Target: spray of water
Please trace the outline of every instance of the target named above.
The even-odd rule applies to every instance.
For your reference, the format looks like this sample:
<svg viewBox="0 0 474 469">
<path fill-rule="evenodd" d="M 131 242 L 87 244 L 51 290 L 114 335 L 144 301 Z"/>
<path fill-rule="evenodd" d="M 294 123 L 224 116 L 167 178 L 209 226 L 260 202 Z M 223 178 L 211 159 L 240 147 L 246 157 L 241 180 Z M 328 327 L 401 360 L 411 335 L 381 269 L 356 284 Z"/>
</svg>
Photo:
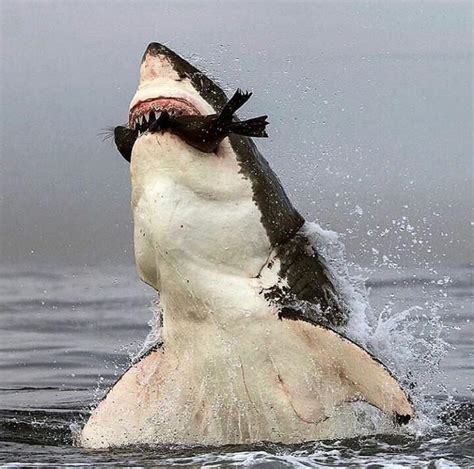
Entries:
<svg viewBox="0 0 474 469">
<path fill-rule="evenodd" d="M 156 299 L 152 306 L 152 318 L 148 322 L 149 327 L 150 325 L 150 330 L 146 338 L 141 347 L 138 351 L 129 351 L 130 358 L 132 363 L 136 363 L 137 362 L 152 349 L 162 342 L 161 336 L 162 318 L 162 310 L 158 299 Z"/>
<path fill-rule="evenodd" d="M 433 402 L 426 399 L 426 392 L 433 387 L 434 382 L 442 389 L 444 378 L 439 365 L 449 348 L 445 338 L 449 332 L 443 324 L 438 312 L 448 303 L 445 288 L 450 279 L 431 280 L 431 285 L 436 285 L 437 289 L 423 290 L 424 303 L 406 308 L 401 307 L 395 299 L 390 299 L 380 311 L 373 310 L 368 302 L 369 293 L 365 285 L 366 278 L 361 275 L 362 270 L 357 266 L 348 262 L 345 257 L 344 245 L 337 233 L 321 228 L 317 223 L 306 223 L 303 230 L 324 260 L 334 280 L 339 294 L 349 306 L 352 314 L 345 334 L 371 352 L 387 365 L 409 392 L 417 410 L 418 419 L 410 427 L 417 432 L 435 423 L 438 411 Z M 391 264 L 391 268 L 399 267 Z"/>
</svg>

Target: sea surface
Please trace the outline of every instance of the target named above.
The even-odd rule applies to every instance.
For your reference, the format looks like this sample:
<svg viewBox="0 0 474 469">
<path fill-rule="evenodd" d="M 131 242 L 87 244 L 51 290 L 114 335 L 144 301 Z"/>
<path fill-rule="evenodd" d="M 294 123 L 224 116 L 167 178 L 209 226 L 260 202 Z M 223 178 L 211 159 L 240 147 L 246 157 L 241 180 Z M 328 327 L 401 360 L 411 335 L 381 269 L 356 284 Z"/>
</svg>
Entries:
<svg viewBox="0 0 474 469">
<path fill-rule="evenodd" d="M 392 330 L 383 342 L 394 350 L 390 360 L 407 361 L 418 388 L 413 391 L 422 410 L 418 421 L 410 425 L 399 435 L 382 435 L 346 440 L 314 442 L 290 446 L 271 444 L 209 448 L 160 447 L 93 451 L 76 446 L 77 435 L 93 404 L 116 378 L 129 366 L 131 358 L 141 349 L 150 330 L 148 323 L 153 317 L 154 292 L 139 281 L 133 267 L 5 267 L 0 268 L 0 463 L 6 465 L 33 465 L 188 466 L 192 467 L 246 465 L 265 467 L 346 467 L 351 465 L 377 467 L 474 467 L 473 339 L 474 335 L 472 307 L 472 268 L 468 266 L 433 269 L 409 269 L 371 268 L 367 275 L 371 306 L 376 318 L 382 311 L 385 325 L 394 323 L 405 332 L 399 336 Z M 407 352 L 421 343 L 424 349 L 416 359 Z"/>
</svg>

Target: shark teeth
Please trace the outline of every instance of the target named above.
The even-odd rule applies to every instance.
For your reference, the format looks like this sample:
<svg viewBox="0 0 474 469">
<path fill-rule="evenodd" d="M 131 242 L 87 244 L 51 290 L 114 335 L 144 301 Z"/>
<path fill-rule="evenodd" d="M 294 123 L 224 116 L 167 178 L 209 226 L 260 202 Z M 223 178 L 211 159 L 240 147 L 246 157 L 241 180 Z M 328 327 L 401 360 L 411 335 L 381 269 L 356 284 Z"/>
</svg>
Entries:
<svg viewBox="0 0 474 469">
<path fill-rule="evenodd" d="M 149 127 L 156 119 L 160 115 L 161 111 L 159 108 L 154 108 L 143 114 L 138 115 L 135 119 L 131 124 L 131 129 L 137 129 L 140 135 L 146 131 Z"/>
<path fill-rule="evenodd" d="M 140 135 L 147 131 L 150 126 L 159 116 L 164 111 L 168 112 L 171 116 L 192 115 L 199 115 L 199 112 L 193 105 L 178 98 L 156 98 L 155 102 L 148 104 L 141 104 L 138 109 L 130 111 L 129 124 L 129 128 L 139 132 Z"/>
<path fill-rule="evenodd" d="M 131 128 L 134 130 L 138 130 L 138 134 L 140 135 L 146 132 L 152 123 L 159 117 L 163 110 L 163 109 L 156 107 L 143 114 L 138 115 L 135 119 L 131 124 Z M 168 110 L 167 112 L 172 116 L 178 116 L 184 114 L 179 110 Z"/>
</svg>

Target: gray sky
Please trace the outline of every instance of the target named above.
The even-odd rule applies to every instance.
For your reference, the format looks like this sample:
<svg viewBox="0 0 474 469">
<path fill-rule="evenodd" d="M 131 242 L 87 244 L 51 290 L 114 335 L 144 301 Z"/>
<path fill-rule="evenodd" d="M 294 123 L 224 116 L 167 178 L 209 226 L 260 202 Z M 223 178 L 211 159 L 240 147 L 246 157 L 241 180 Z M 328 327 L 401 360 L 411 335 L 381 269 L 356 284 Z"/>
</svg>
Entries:
<svg viewBox="0 0 474 469">
<path fill-rule="evenodd" d="M 128 166 L 109 142 L 101 143 L 100 130 L 126 121 L 129 101 L 137 85 L 139 60 L 148 42 L 161 41 L 215 77 L 228 90 L 240 87 L 254 91 L 254 96 L 240 115 L 268 114 L 270 139 L 256 142 L 284 184 L 291 199 L 307 218 L 344 234 L 349 257 L 364 265 L 386 255 L 402 264 L 425 260 L 453 264 L 466 263 L 472 254 L 469 244 L 472 196 L 472 8 L 470 2 L 237 2 L 5 1 L 1 2 L 1 209 L 0 230 L 1 256 L 4 263 L 55 264 L 132 263 L 132 236 Z"/>
</svg>

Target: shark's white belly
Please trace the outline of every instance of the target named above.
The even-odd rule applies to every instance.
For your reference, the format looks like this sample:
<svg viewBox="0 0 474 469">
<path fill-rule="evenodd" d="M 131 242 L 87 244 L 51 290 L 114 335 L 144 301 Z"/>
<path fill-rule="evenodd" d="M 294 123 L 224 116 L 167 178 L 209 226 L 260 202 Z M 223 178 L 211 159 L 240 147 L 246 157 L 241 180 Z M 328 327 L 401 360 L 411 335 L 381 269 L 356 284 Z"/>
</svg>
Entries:
<svg viewBox="0 0 474 469">
<path fill-rule="evenodd" d="M 158 290 L 165 315 L 164 335 L 171 333 L 171 321 L 166 321 L 166 316 L 191 328 L 194 320 L 204 320 L 214 312 L 218 312 L 220 321 L 234 320 L 245 314 L 257 314 L 269 307 L 259 292 L 257 277 L 267 261 L 271 251 L 271 245 L 260 219 L 261 215 L 252 197 L 251 182 L 240 174 L 240 168 L 228 143 L 224 141 L 218 154 L 204 154 L 190 147 L 170 133 L 155 135 L 143 135 L 135 145 L 131 164 L 132 190 L 132 201 L 135 229 L 135 251 L 138 270 L 143 280 Z"/>
</svg>

